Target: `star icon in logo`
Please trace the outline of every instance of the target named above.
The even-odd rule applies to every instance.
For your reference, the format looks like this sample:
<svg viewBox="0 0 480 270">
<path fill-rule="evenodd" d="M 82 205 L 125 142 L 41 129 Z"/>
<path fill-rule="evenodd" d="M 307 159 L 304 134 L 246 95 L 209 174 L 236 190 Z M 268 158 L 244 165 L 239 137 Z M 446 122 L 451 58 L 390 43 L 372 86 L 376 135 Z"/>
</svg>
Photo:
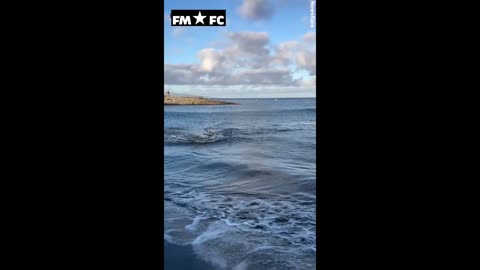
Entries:
<svg viewBox="0 0 480 270">
<path fill-rule="evenodd" d="M 204 23 L 204 21 L 203 21 L 206 16 L 202 16 L 200 11 L 199 10 L 199 15 L 197 16 L 192 16 L 196 19 L 196 23 L 194 24 L 198 24 L 200 21 L 203 25 Z"/>
</svg>

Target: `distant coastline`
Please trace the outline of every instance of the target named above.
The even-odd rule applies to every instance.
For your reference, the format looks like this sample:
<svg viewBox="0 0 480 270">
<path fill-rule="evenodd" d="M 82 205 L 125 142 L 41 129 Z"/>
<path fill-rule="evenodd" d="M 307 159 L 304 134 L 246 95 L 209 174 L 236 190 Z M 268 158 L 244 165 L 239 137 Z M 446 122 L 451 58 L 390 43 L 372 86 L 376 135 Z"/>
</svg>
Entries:
<svg viewBox="0 0 480 270">
<path fill-rule="evenodd" d="M 237 103 L 215 100 L 199 97 L 186 97 L 170 96 L 164 95 L 164 105 L 233 105 Z"/>
</svg>

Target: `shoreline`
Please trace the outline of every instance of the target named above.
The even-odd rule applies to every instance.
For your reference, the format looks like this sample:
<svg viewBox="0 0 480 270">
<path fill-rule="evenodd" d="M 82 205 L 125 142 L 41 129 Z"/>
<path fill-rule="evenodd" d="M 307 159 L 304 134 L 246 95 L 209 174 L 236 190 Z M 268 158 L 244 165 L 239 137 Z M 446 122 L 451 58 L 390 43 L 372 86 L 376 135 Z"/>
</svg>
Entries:
<svg viewBox="0 0 480 270">
<path fill-rule="evenodd" d="M 182 97 L 168 96 L 164 96 L 164 106 L 167 105 L 173 105 L 177 106 L 182 105 L 236 105 L 236 103 L 229 102 L 216 100 L 213 100 L 200 97 Z"/>
</svg>

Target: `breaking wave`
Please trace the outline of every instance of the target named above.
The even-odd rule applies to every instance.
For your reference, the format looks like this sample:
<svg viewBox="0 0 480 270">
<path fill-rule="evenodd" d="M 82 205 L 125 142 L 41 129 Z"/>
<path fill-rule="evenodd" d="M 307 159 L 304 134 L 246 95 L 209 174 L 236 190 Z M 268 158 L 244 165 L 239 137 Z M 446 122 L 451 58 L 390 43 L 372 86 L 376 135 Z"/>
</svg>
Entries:
<svg viewBox="0 0 480 270">
<path fill-rule="evenodd" d="M 164 144 L 207 144 L 221 142 L 225 142 L 246 141 L 255 139 L 255 135 L 262 135 L 275 134 L 281 132 L 287 132 L 301 130 L 297 128 L 261 128 L 249 129 L 227 128 L 215 128 L 210 127 L 194 132 L 188 131 L 181 128 L 166 128 L 164 131 Z"/>
<path fill-rule="evenodd" d="M 223 195 L 201 192 L 194 188 L 182 191 L 165 193 L 165 211 L 183 213 L 179 215 L 165 215 L 172 217 L 165 220 L 165 231 L 164 236 L 167 241 L 180 245 L 192 245 L 195 252 L 205 260 L 215 265 L 221 269 L 240 269 L 241 265 L 245 269 L 315 269 L 316 240 L 315 211 L 316 196 L 305 193 L 261 198 L 261 196 L 246 196 L 242 194 L 233 194 Z"/>
</svg>

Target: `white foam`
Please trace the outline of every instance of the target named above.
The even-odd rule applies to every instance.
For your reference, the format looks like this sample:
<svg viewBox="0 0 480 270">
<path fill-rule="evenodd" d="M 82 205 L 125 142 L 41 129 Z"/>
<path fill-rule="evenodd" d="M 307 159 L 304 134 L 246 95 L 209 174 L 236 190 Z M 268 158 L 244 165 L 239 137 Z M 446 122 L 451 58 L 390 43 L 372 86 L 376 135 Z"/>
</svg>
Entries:
<svg viewBox="0 0 480 270">
<path fill-rule="evenodd" d="M 315 195 L 307 194 L 299 194 L 267 197 L 262 199 L 239 195 L 229 195 L 211 194 L 195 189 L 190 189 L 183 192 L 171 193 L 167 195 L 174 210 L 167 211 L 177 219 L 182 216 L 190 221 L 182 226 L 182 232 L 169 231 L 165 239 L 179 243 L 190 243 L 194 251 L 199 257 L 221 269 L 234 269 L 241 270 L 250 267 L 268 267 L 263 269 L 309 269 L 314 263 L 316 254 L 315 201 Z M 166 220 L 173 220 L 173 216 L 166 216 Z M 170 229 L 179 227 L 170 225 Z M 184 208 L 178 212 L 176 208 Z"/>
<path fill-rule="evenodd" d="M 193 241 L 192 245 L 197 245 L 202 243 L 219 237 L 224 233 L 230 229 L 230 227 L 223 222 L 219 221 L 218 222 L 214 222 L 210 224 L 207 230 Z"/>
<path fill-rule="evenodd" d="M 232 268 L 232 270 L 247 270 L 248 264 L 246 261 L 243 261 L 241 262 Z"/>
<path fill-rule="evenodd" d="M 228 228 L 222 225 L 223 222 L 214 222 L 208 227 L 207 231 L 198 237 L 192 242 L 192 246 L 195 253 L 200 257 L 205 260 L 222 269 L 226 269 L 228 265 L 227 260 L 224 255 L 223 250 L 215 248 L 211 248 L 208 244 L 205 245 L 206 242 L 219 238 Z"/>
<path fill-rule="evenodd" d="M 194 218 L 193 222 L 189 225 L 185 226 L 185 230 L 186 229 L 190 231 L 194 231 L 197 230 L 199 223 L 202 219 L 202 217 L 200 216 L 198 216 Z"/>
</svg>

